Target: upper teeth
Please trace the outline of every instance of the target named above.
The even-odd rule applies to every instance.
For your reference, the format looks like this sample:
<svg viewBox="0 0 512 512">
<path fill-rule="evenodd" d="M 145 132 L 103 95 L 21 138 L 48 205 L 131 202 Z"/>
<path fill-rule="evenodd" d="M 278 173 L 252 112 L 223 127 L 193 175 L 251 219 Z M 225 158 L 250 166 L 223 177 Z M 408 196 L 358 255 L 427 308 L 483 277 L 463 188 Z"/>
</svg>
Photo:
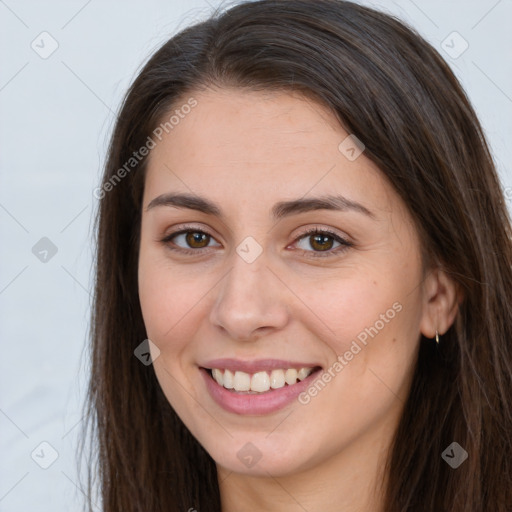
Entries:
<svg viewBox="0 0 512 512">
<path fill-rule="evenodd" d="M 264 392 L 269 391 L 270 388 L 274 389 L 283 388 L 285 384 L 292 385 L 296 383 L 298 378 L 299 382 L 312 373 L 313 369 L 304 367 L 297 371 L 296 369 L 276 369 L 271 371 L 270 374 L 265 371 L 258 372 L 251 375 L 251 374 L 240 371 L 231 372 L 230 370 L 212 369 L 212 375 L 218 384 L 228 389 L 233 389 L 236 391 L 245 391 Z"/>
</svg>

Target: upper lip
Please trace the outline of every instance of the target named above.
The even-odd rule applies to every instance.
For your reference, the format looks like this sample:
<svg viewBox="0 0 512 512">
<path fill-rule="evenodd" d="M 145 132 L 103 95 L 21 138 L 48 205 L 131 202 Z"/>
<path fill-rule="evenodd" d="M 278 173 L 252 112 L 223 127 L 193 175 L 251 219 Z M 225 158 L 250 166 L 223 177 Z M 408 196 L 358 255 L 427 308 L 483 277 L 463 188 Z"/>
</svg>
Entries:
<svg viewBox="0 0 512 512">
<path fill-rule="evenodd" d="M 247 373 L 252 374 L 262 371 L 270 371 L 276 369 L 295 369 L 320 367 L 319 363 L 289 361 L 274 359 L 263 359 L 247 361 L 229 358 L 223 358 L 208 361 L 200 365 L 202 367 L 206 369 L 211 369 L 230 370 L 231 372 L 240 371 Z"/>
</svg>

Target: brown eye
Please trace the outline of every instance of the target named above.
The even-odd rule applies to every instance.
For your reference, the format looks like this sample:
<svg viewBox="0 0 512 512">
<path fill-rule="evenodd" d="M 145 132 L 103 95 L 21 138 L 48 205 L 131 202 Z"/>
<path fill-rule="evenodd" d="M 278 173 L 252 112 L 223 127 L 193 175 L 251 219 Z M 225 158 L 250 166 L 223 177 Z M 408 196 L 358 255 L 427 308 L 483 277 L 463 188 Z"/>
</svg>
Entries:
<svg viewBox="0 0 512 512">
<path fill-rule="evenodd" d="M 304 244 L 300 248 L 311 252 L 311 249 L 316 252 L 324 252 L 333 249 L 335 243 L 341 245 L 347 243 L 336 235 L 332 233 L 315 230 L 316 231 L 308 232 L 299 237 L 299 244 Z"/>
<path fill-rule="evenodd" d="M 309 235 L 310 244 L 312 248 L 319 251 L 323 251 L 328 250 L 332 248 L 334 242 L 333 238 L 324 234 Z"/>
<path fill-rule="evenodd" d="M 306 255 L 314 257 L 321 256 L 333 256 L 353 246 L 353 244 L 347 240 L 344 239 L 335 233 L 317 228 L 314 228 L 304 233 L 298 238 L 296 243 L 298 248 L 303 250 Z"/>
<path fill-rule="evenodd" d="M 186 243 L 192 248 L 202 248 L 207 246 L 210 238 L 208 234 L 201 232 L 188 231 L 185 237 Z"/>
<path fill-rule="evenodd" d="M 171 250 L 180 252 L 184 254 L 199 254 L 203 252 L 202 249 L 209 249 L 213 247 L 221 247 L 210 234 L 199 229 L 181 229 L 181 230 L 171 233 L 161 240 L 162 243 Z M 216 245 L 211 245 L 213 241 Z"/>
</svg>

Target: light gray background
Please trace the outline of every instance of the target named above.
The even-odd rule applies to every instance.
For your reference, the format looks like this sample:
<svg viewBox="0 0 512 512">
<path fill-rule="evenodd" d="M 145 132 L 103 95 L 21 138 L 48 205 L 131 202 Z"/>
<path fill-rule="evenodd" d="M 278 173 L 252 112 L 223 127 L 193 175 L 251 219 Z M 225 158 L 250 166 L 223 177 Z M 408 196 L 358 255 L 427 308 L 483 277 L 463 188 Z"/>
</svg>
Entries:
<svg viewBox="0 0 512 512">
<path fill-rule="evenodd" d="M 34 1 L 0 0 L 1 65 L 0 70 L 0 237 L 0 332 L 1 340 L 0 375 L 0 512 L 80 510 L 83 498 L 74 460 L 88 367 L 83 351 L 87 341 L 92 282 L 92 219 L 98 203 L 91 192 L 98 185 L 109 135 L 123 94 L 146 58 L 178 29 L 205 18 L 221 2 L 164 0 L 115 2 L 102 0 Z M 485 0 L 419 1 L 360 2 L 392 12 L 413 26 L 443 54 L 465 87 L 485 129 L 507 193 L 512 198 L 512 61 L 511 0 Z M 48 237 L 59 251 L 43 263 L 31 250 L 42 237 Z M 38 36 L 46 30 L 58 44 L 56 52 L 44 59 L 31 47 L 32 41 L 41 54 L 52 48 L 49 36 Z M 455 31 L 470 45 L 464 53 L 453 59 L 465 46 Z M 51 463 L 54 449 L 59 456 L 46 470 L 39 466 Z"/>
</svg>

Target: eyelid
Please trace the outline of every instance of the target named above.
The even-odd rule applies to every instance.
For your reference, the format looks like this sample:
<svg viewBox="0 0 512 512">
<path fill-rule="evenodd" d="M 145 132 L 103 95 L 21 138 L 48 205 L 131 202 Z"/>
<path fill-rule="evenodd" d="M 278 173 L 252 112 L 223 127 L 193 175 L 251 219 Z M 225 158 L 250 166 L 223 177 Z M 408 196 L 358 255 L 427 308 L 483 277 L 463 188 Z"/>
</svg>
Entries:
<svg viewBox="0 0 512 512">
<path fill-rule="evenodd" d="M 324 234 L 332 235 L 334 237 L 341 239 L 349 244 L 348 236 L 343 234 L 339 233 L 335 228 L 327 227 L 317 224 L 309 225 L 305 229 L 299 228 L 301 229 L 299 233 L 295 235 L 295 241 L 300 238 L 305 236 L 305 235 L 317 233 Z"/>
<path fill-rule="evenodd" d="M 201 232 L 206 234 L 213 238 L 217 237 L 211 233 L 209 229 L 206 228 L 199 224 L 179 224 L 172 227 L 172 231 L 168 234 L 164 235 L 163 240 L 169 239 L 177 235 L 181 234 L 185 232 L 194 231 Z"/>
</svg>

